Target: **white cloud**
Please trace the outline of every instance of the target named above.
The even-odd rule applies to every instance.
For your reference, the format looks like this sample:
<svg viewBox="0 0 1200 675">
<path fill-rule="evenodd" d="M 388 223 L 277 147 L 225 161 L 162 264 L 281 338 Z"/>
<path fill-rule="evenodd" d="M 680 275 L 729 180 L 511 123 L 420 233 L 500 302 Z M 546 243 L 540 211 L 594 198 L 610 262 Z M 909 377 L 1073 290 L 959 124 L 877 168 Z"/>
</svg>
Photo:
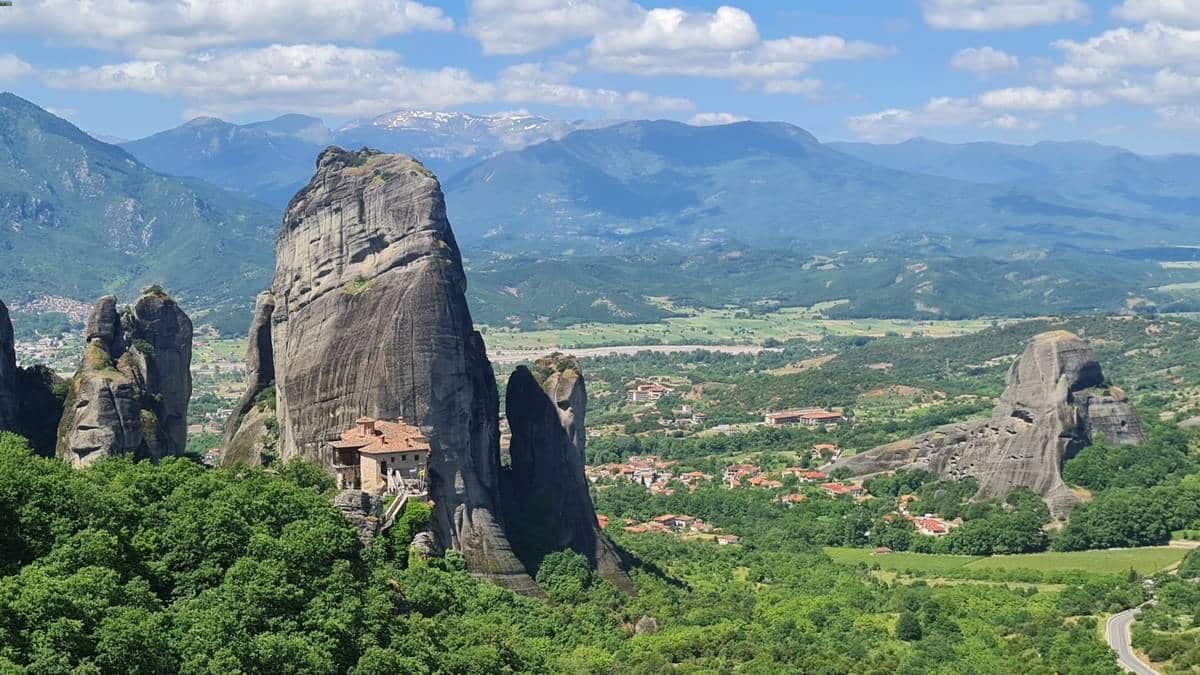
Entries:
<svg viewBox="0 0 1200 675">
<path fill-rule="evenodd" d="M 744 49 L 755 45 L 760 41 L 757 28 L 751 16 L 741 9 L 723 6 L 713 13 L 691 13 L 678 9 L 656 9 L 646 12 L 640 24 L 626 28 L 616 28 L 597 34 L 589 49 L 594 55 L 647 51 L 666 52 L 701 51 L 724 51 Z"/>
<path fill-rule="evenodd" d="M 767 94 L 776 95 L 798 95 L 813 96 L 823 88 L 823 83 L 819 80 L 808 78 L 800 80 L 774 80 L 766 82 L 763 86 L 763 92 Z"/>
<path fill-rule="evenodd" d="M 1104 102 L 1102 97 L 1090 92 L 1063 88 L 1045 89 L 1028 86 L 993 90 L 981 94 L 978 98 L 979 104 L 986 108 L 996 109 L 1047 112 L 1059 111 L 1078 107 L 1099 105 Z"/>
<path fill-rule="evenodd" d="M 13 55 L 9 54 L 0 54 L 0 82 L 12 81 L 33 73 L 32 66 Z"/>
<path fill-rule="evenodd" d="M 62 39 L 67 42 L 154 58 L 207 47 L 280 41 L 296 42 L 337 40 L 365 44 L 387 36 L 422 30 L 447 31 L 454 25 L 441 9 L 411 0 L 340 0 L 334 3 L 325 0 L 135 0 L 23 0 L 18 10 L 0 12 L 0 33 L 29 34 Z"/>
<path fill-rule="evenodd" d="M 595 69 L 641 76 L 685 76 L 748 80 L 790 80 L 807 71 L 813 63 L 831 60 L 856 60 L 884 55 L 891 50 L 867 42 L 849 41 L 837 36 L 793 37 L 763 41 L 751 14 L 733 6 L 722 6 L 711 12 L 666 8 L 648 9 L 630 0 L 471 0 L 466 32 L 479 40 L 486 54 L 520 54 L 533 52 L 573 40 L 591 38 L 585 50 L 587 63 Z"/>
<path fill-rule="evenodd" d="M 1113 13 L 1117 18 L 1133 22 L 1163 21 L 1180 25 L 1200 25 L 1200 0 L 1126 0 L 1121 5 L 1113 9 Z"/>
<path fill-rule="evenodd" d="M 1112 92 L 1115 97 L 1134 104 L 1160 104 L 1176 101 L 1190 101 L 1200 97 L 1200 77 L 1181 73 L 1170 68 L 1160 70 L 1149 77 L 1139 80 L 1126 80 L 1112 88 Z"/>
<path fill-rule="evenodd" d="M 615 111 L 625 109 L 656 113 L 680 112 L 694 109 L 694 103 L 685 98 L 654 96 L 636 90 L 625 92 L 606 89 L 588 89 L 569 84 L 569 77 L 575 73 L 574 68 L 561 64 L 547 68 L 540 64 L 531 63 L 509 67 L 501 73 L 498 92 L 501 99 L 508 102 L 534 102 L 565 107 L 596 109 Z"/>
<path fill-rule="evenodd" d="M 1170 106 L 1157 109 L 1156 112 L 1161 126 L 1176 129 L 1200 129 L 1200 107 L 1192 105 L 1188 106 Z"/>
<path fill-rule="evenodd" d="M 263 48 L 243 48 L 175 59 L 141 60 L 46 73 L 47 82 L 56 87 L 104 91 L 130 91 L 179 97 L 190 103 L 193 109 L 226 116 L 250 113 L 302 111 L 317 114 L 352 117 L 373 115 L 404 107 L 444 109 L 470 103 L 496 102 L 533 103 L 614 111 L 677 111 L 695 108 L 687 99 L 653 96 L 644 93 L 582 88 L 568 83 L 574 69 L 527 64 L 506 69 L 495 82 L 477 80 L 467 71 L 455 68 L 428 70 L 403 66 L 392 51 L 322 45 L 274 45 Z"/>
<path fill-rule="evenodd" d="M 950 65 L 954 69 L 973 73 L 977 75 L 983 75 L 998 72 L 1016 70 L 1019 66 L 1019 58 L 988 46 L 980 48 L 967 48 L 956 53 L 950 60 Z"/>
<path fill-rule="evenodd" d="M 689 124 L 696 126 L 709 126 L 731 124 L 739 122 L 747 121 L 749 118 L 732 114 L 727 112 L 710 112 L 708 113 L 699 113 L 695 115 L 689 120 Z"/>
<path fill-rule="evenodd" d="M 939 97 L 932 99 L 919 109 L 913 110 L 893 108 L 875 113 L 852 117 L 848 121 L 849 129 L 859 137 L 870 140 L 899 140 L 917 135 L 924 129 L 940 127 L 949 127 L 980 123 L 988 119 L 988 115 L 968 99 L 960 98 Z"/>
<path fill-rule="evenodd" d="M 762 42 L 751 48 L 732 50 L 711 49 L 700 45 L 686 50 L 647 48 L 630 51 L 612 49 L 618 41 L 596 42 L 589 51 L 589 64 L 600 70 L 646 76 L 676 75 L 728 79 L 759 80 L 781 80 L 794 78 L 808 71 L 813 63 L 836 60 L 857 60 L 885 55 L 890 49 L 862 41 L 847 41 L 839 36 L 793 37 Z"/>
<path fill-rule="evenodd" d="M 469 16 L 465 31 L 479 41 L 487 54 L 528 54 L 571 40 L 591 37 L 601 32 L 623 26 L 637 26 L 646 11 L 629 0 L 472 0 L 469 5 Z"/>
<path fill-rule="evenodd" d="M 1189 30 L 1152 21 L 1139 29 L 1120 28 L 1107 31 L 1084 42 L 1062 40 L 1055 42 L 1054 46 L 1063 51 L 1069 62 L 1075 65 L 1096 68 L 1153 67 L 1177 64 L 1196 64 L 1200 57 L 1200 30 Z"/>
<path fill-rule="evenodd" d="M 922 11 L 926 23 L 933 28 L 957 30 L 1006 30 L 1078 20 L 1088 16 L 1088 6 L 1081 0 L 922 0 Z"/>
<path fill-rule="evenodd" d="M 1092 95 L 1066 90 L 1041 90 L 1030 87 L 995 90 L 981 95 L 975 99 L 942 97 L 932 99 L 920 108 L 911 110 L 895 108 L 850 118 L 847 125 L 857 136 L 870 140 L 900 140 L 914 136 L 928 129 L 952 127 L 973 126 L 1011 131 L 1033 130 L 1040 127 L 1040 118 L 1069 108 L 1096 103 Z M 1018 116 L 1018 112 L 1030 113 L 1033 117 Z"/>
</svg>

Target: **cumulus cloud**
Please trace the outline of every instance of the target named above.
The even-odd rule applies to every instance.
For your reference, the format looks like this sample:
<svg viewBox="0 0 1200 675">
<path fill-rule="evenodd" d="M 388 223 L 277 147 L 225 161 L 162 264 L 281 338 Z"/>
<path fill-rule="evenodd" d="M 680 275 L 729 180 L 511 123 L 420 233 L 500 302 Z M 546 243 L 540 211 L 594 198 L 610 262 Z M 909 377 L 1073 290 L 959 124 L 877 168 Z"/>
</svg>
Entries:
<svg viewBox="0 0 1200 675">
<path fill-rule="evenodd" d="M 1200 25 L 1200 0 L 1126 0 L 1112 10 L 1115 17 L 1128 21 L 1137 22 L 1162 21 L 1179 25 Z"/>
<path fill-rule="evenodd" d="M 1182 73 L 1170 68 L 1160 70 L 1147 78 L 1125 80 L 1111 89 L 1112 93 L 1115 97 L 1130 103 L 1139 104 L 1160 104 L 1178 101 L 1191 101 L 1200 96 L 1200 76 Z"/>
<path fill-rule="evenodd" d="M 539 64 L 522 64 L 507 68 L 501 74 L 499 82 L 499 93 L 502 100 L 515 103 L 534 102 L 564 107 L 597 109 L 613 111 L 624 110 L 633 110 L 650 113 L 666 113 L 694 110 L 694 103 L 684 98 L 651 95 L 637 90 L 624 92 L 602 88 L 598 89 L 583 88 L 570 84 L 569 79 L 575 73 L 575 69 L 561 64 L 549 67 Z"/>
<path fill-rule="evenodd" d="M 967 98 L 938 97 L 931 100 L 919 109 L 912 110 L 908 109 L 893 108 L 874 113 L 852 117 L 848 121 L 848 128 L 860 138 L 879 141 L 886 140 L 900 140 L 911 137 L 928 128 L 957 126 L 981 122 L 985 117 L 982 111 Z"/>
<path fill-rule="evenodd" d="M 750 118 L 739 116 L 726 112 L 708 112 L 706 113 L 698 113 L 690 118 L 689 123 L 694 126 L 709 126 L 729 124 L 746 121 Z"/>
<path fill-rule="evenodd" d="M 615 28 L 597 35 L 590 47 L 593 54 L 629 53 L 648 50 L 672 52 L 706 50 L 719 51 L 737 50 L 751 47 L 759 42 L 758 30 L 751 16 L 741 9 L 723 6 L 713 13 L 689 12 L 678 9 L 656 9 L 646 12 L 640 24 L 626 28 Z"/>
<path fill-rule="evenodd" d="M 980 48 L 967 48 L 956 53 L 950 60 L 951 68 L 972 73 L 978 75 L 984 75 L 999 72 L 1016 70 L 1019 66 L 1019 58 L 988 46 Z"/>
<path fill-rule="evenodd" d="M 77 44 L 155 58 L 208 47 L 268 42 L 341 41 L 364 44 L 389 36 L 421 30 L 448 31 L 455 25 L 440 9 L 411 0 L 342 0 L 336 3 L 320 0 L 209 0 L 202 2 L 181 0 L 30 0 L 21 2 L 19 10 L 0 13 L 0 33 L 42 35 Z"/>
<path fill-rule="evenodd" d="M 912 137 L 928 129 L 969 126 L 999 129 L 1009 131 L 1037 129 L 1048 114 L 1057 113 L 1076 107 L 1095 104 L 1100 101 L 1092 95 L 1064 89 L 1044 90 L 1031 87 L 992 90 L 974 98 L 957 98 L 945 97 L 933 98 L 922 107 L 915 109 L 894 108 L 874 113 L 853 117 L 848 120 L 848 128 L 859 137 L 870 140 L 899 140 Z"/>
<path fill-rule="evenodd" d="M 1070 63 L 1076 66 L 1107 69 L 1127 67 L 1152 67 L 1183 63 L 1194 64 L 1200 59 L 1200 30 L 1191 30 L 1156 22 L 1151 22 L 1137 29 L 1125 28 L 1112 29 L 1083 42 L 1065 40 L 1055 41 L 1054 46 L 1063 52 Z"/>
<path fill-rule="evenodd" d="M 219 115 L 295 111 L 342 116 L 368 116 L 404 107 L 448 108 L 465 104 L 501 101 L 620 111 L 653 112 L 689 110 L 694 107 L 690 101 L 678 98 L 654 96 L 645 93 L 581 88 L 568 83 L 574 70 L 529 64 L 507 68 L 496 81 L 479 81 L 465 70 L 454 68 L 427 70 L 404 66 L 393 51 L 323 45 L 273 45 L 262 48 L 242 48 L 175 59 L 139 60 L 46 73 L 47 82 L 56 87 L 104 91 L 128 91 L 182 97 L 196 109 Z"/>
<path fill-rule="evenodd" d="M 9 54 L 0 54 L 0 82 L 12 81 L 33 73 L 33 68 L 27 63 L 13 55 Z"/>
<path fill-rule="evenodd" d="M 697 45 L 692 48 L 647 47 L 628 51 L 611 48 L 621 42 L 616 40 L 596 41 L 589 50 L 589 64 L 601 70 L 647 76 L 676 75 L 730 79 L 759 80 L 775 80 L 792 79 L 808 71 L 814 63 L 837 60 L 858 60 L 885 55 L 890 49 L 862 41 L 848 41 L 838 36 L 794 37 L 764 41 L 748 49 L 724 50 Z"/>
<path fill-rule="evenodd" d="M 641 76 L 685 76 L 751 80 L 791 80 L 808 70 L 812 63 L 831 60 L 856 60 L 889 54 L 889 49 L 866 42 L 846 40 L 838 36 L 794 37 L 763 41 L 752 16 L 742 9 L 724 5 L 711 12 L 668 8 L 648 8 L 628 0 L 471 0 L 466 32 L 479 40 L 486 54 L 524 54 L 572 40 L 589 38 L 585 51 L 587 63 L 595 69 Z"/>
<path fill-rule="evenodd" d="M 1089 91 L 1079 91 L 1060 87 L 1049 89 L 1028 86 L 993 90 L 981 94 L 978 98 L 979 104 L 986 108 L 1010 110 L 1049 112 L 1065 110 L 1078 107 L 1101 105 L 1104 101 L 1102 97 Z"/>
<path fill-rule="evenodd" d="M 922 11 L 926 23 L 933 28 L 951 30 L 975 30 L 982 31 L 1019 29 L 1033 26 L 1080 20 L 1088 16 L 1088 6 L 1081 0 L 922 0 Z"/>
<path fill-rule="evenodd" d="M 570 40 L 590 37 L 600 32 L 622 26 L 637 26 L 646 10 L 629 0 L 470 0 L 466 32 L 480 42 L 486 54 L 525 54 L 538 51 Z"/>
</svg>

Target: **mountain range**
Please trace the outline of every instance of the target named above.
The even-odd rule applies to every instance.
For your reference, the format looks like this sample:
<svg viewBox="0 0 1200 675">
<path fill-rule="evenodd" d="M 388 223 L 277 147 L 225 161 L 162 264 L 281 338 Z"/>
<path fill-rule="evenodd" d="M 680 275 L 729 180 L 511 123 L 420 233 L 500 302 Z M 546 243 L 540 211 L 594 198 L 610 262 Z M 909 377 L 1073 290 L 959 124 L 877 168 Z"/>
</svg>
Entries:
<svg viewBox="0 0 1200 675">
<path fill-rule="evenodd" d="M 578 248 L 583 242 L 610 243 L 633 240 L 693 244 L 699 242 L 724 241 L 818 252 L 899 236 L 946 235 L 959 250 L 975 252 L 1062 246 L 1102 249 L 1139 242 L 1170 243 L 1180 238 L 1181 214 L 1173 210 L 1101 208 L 1040 186 L 985 183 L 887 167 L 854 157 L 821 142 L 803 130 L 790 124 L 747 122 L 705 128 L 664 121 L 642 121 L 571 133 L 562 139 L 499 154 L 446 181 L 449 206 L 463 241 L 490 240 L 488 246 L 554 242 L 559 247 Z"/>
<path fill-rule="evenodd" d="M 282 206 L 310 174 L 324 144 L 366 145 L 416 156 L 441 175 L 449 215 L 464 251 L 477 318 L 490 323 L 541 325 L 586 320 L 644 321 L 670 314 L 650 296 L 686 297 L 692 304 L 804 304 L 821 299 L 851 298 L 840 311 L 858 315 L 966 316 L 1122 309 L 1134 306 L 1187 308 L 1200 299 L 1186 294 L 1195 272 L 1182 265 L 1164 269 L 1159 261 L 1194 260 L 1200 185 L 1193 180 L 1198 156 L 1148 157 L 1091 143 L 950 145 L 920 139 L 896 145 L 825 143 L 791 124 L 750 122 L 704 127 L 665 121 L 561 122 L 517 114 L 489 117 L 407 110 L 330 129 L 319 119 L 295 114 L 246 125 L 205 118 L 118 147 L 99 141 L 29 102 L 9 94 L 0 97 L 0 245 L 16 262 L 0 271 L 0 295 L 17 305 L 45 294 L 90 301 L 103 292 L 130 292 L 147 283 L 161 283 L 197 309 L 196 319 L 243 331 L 254 291 L 266 280 Z M 62 270 L 62 260 L 82 261 Z"/>
<path fill-rule="evenodd" d="M 145 138 L 123 143 L 122 147 L 156 171 L 173 175 L 198 177 L 228 189 L 241 191 L 281 210 L 312 174 L 315 158 L 325 146 L 332 144 L 348 148 L 368 147 L 416 157 L 437 174 L 446 177 L 496 154 L 561 137 L 575 130 L 600 126 L 605 122 L 566 122 L 517 113 L 477 117 L 459 112 L 395 111 L 372 119 L 350 121 L 336 130 L 328 129 L 321 119 L 300 115 L 285 115 L 268 121 L 239 125 L 212 118 L 196 118 L 181 126 Z"/>
<path fill-rule="evenodd" d="M 270 207 L 240 194 L 226 191 L 194 178 L 167 177 L 154 172 L 121 148 L 95 140 L 68 122 L 13 94 L 0 93 L 0 246 L 6 263 L 0 267 L 0 296 L 15 305 L 49 295 L 90 302 L 103 293 L 130 295 L 151 283 L 161 283 L 192 306 L 204 308 L 209 315 L 241 316 L 254 292 L 270 277 L 271 247 L 279 220 Z"/>
</svg>

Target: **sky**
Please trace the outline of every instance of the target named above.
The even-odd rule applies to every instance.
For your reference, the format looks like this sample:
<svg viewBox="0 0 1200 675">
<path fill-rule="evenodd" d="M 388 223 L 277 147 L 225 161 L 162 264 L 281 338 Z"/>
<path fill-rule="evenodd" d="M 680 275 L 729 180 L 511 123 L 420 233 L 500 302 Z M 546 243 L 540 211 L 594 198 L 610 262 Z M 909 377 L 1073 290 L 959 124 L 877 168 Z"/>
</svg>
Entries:
<svg viewBox="0 0 1200 675">
<path fill-rule="evenodd" d="M 896 142 L 916 136 L 956 142 L 979 140 L 1030 143 L 1042 140 L 1089 140 L 1149 153 L 1200 152 L 1200 0 L 727 0 L 728 4 L 698 0 L 119 0 L 18 0 L 0 10 L 0 88 L 23 96 L 97 135 L 136 139 L 203 115 L 244 123 L 296 112 L 322 117 L 331 126 L 404 108 L 451 110 L 480 114 L 518 111 L 565 119 L 664 118 L 705 125 L 749 119 L 793 122 L 825 140 Z"/>
</svg>

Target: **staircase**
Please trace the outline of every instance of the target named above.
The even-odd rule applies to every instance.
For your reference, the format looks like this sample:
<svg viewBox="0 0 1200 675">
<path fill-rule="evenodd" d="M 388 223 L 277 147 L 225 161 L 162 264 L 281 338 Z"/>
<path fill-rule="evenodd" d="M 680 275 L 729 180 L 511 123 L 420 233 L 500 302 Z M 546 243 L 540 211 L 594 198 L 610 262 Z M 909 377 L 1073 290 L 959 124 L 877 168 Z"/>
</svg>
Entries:
<svg viewBox="0 0 1200 675">
<path fill-rule="evenodd" d="M 380 532 L 386 531 L 392 525 L 399 514 L 403 512 L 409 497 L 409 493 L 402 480 L 401 482 L 400 493 L 389 505 L 382 516 L 383 523 Z"/>
</svg>

